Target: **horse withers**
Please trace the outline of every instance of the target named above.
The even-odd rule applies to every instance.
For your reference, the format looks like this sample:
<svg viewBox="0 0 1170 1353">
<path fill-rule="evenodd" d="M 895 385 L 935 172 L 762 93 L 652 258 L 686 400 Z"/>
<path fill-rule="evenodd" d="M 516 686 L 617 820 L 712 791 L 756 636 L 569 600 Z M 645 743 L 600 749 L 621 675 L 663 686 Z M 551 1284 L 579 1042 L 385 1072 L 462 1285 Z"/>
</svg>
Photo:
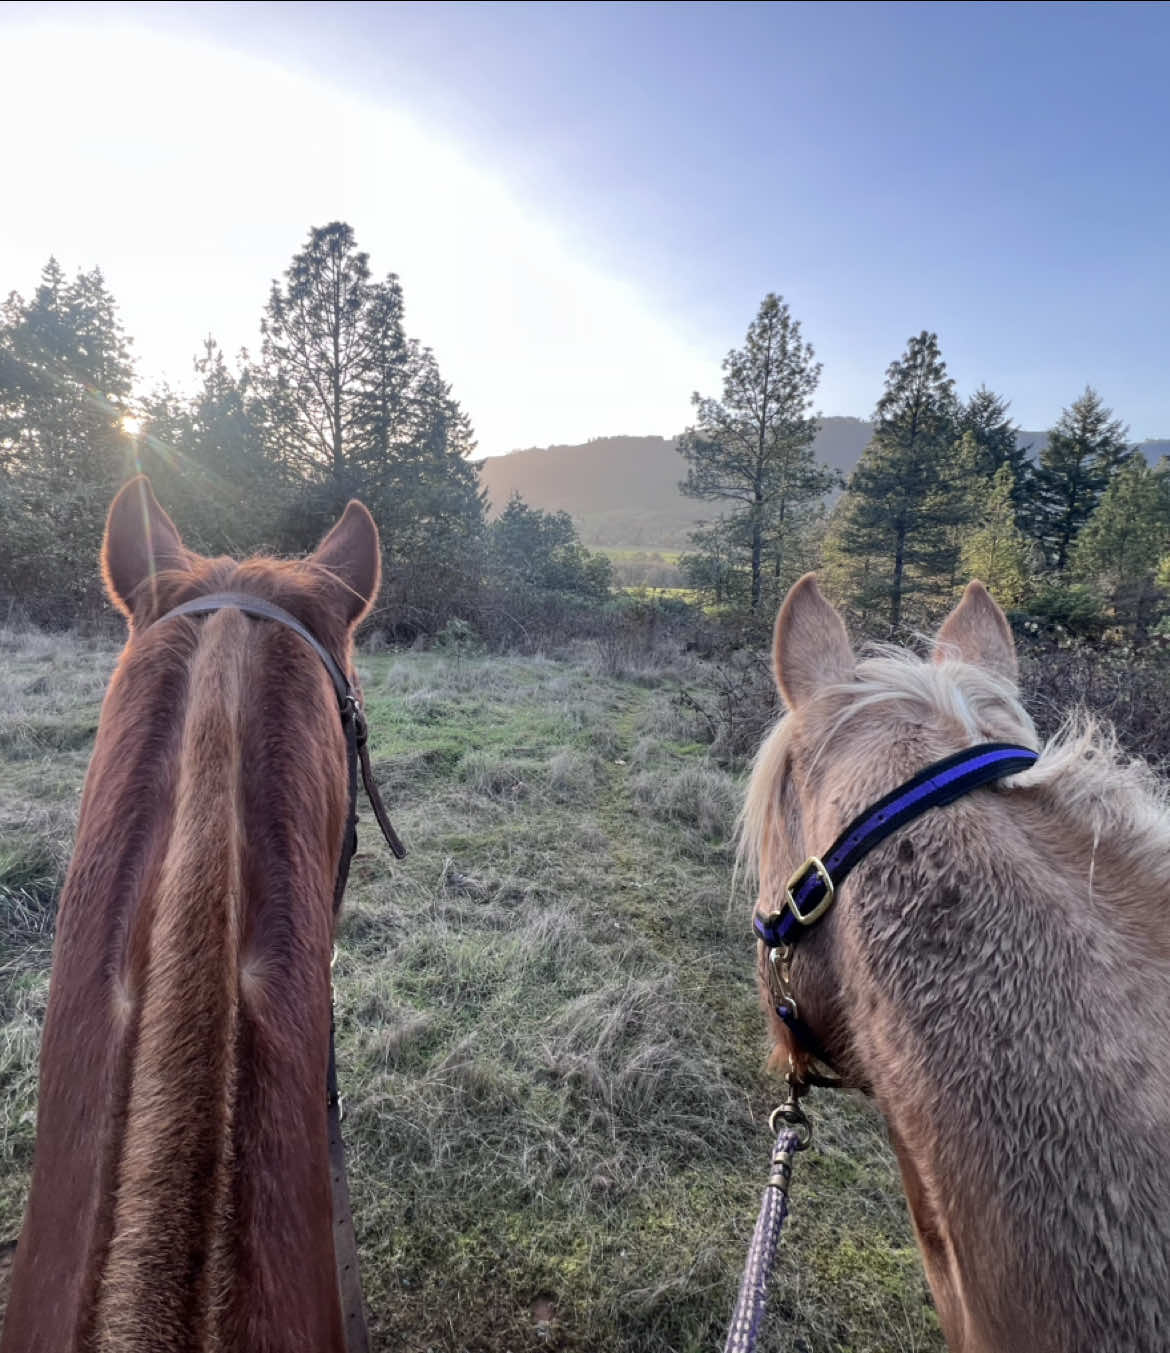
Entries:
<svg viewBox="0 0 1170 1353">
<path fill-rule="evenodd" d="M 16 1256 L 2 1345 L 4 1353 L 240 1350 L 341 1353 L 345 1346 L 334 1254 L 325 1098 L 330 1038 L 330 973 L 334 882 L 349 816 L 347 750 L 334 689 L 323 662 L 295 631 L 229 607 L 211 614 L 166 616 L 178 604 L 215 592 L 246 594 L 288 611 L 349 671 L 353 632 L 378 593 L 378 532 L 366 508 L 353 501 L 313 555 L 303 561 L 206 559 L 187 549 L 143 477 L 127 484 L 111 505 L 101 557 L 107 590 L 129 621 L 129 636 L 106 695 L 82 801 L 75 851 L 60 902 L 40 1066 L 36 1151 L 30 1197 Z"/>
<path fill-rule="evenodd" d="M 1164 792 L 1147 766 L 1120 756 L 1112 737 L 1084 717 L 1069 722 L 1029 769 L 925 813 L 874 848 L 848 876 L 832 905 L 791 950 L 785 978 L 806 1039 L 778 1018 L 774 955 L 760 945 L 760 985 L 780 1057 L 804 1072 L 814 1045 L 848 1084 L 872 1097 L 887 1122 L 947 1345 L 960 1353 L 1154 1353 L 1170 1347 L 1170 821 Z M 1035 730 L 1019 699 L 1014 643 L 1004 615 L 980 583 L 972 583 L 942 627 L 929 660 L 890 648 L 857 662 L 841 619 L 808 575 L 792 588 L 776 620 L 774 674 L 788 710 L 758 752 L 743 817 L 742 850 L 759 880 L 758 916 L 774 916 L 786 906 L 785 884 L 808 857 L 821 854 L 851 820 L 924 768 L 980 743 L 1036 744 Z"/>
</svg>

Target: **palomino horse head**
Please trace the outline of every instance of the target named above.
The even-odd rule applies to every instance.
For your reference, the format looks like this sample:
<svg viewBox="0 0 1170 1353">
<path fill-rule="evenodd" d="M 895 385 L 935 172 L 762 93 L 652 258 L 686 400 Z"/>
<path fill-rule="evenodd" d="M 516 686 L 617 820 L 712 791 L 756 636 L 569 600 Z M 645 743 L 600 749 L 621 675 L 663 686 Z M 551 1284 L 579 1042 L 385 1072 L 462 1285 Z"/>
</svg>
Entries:
<svg viewBox="0 0 1170 1353">
<path fill-rule="evenodd" d="M 1082 720 L 1045 747 L 1034 768 L 926 813 L 878 845 L 847 877 L 832 906 L 792 951 L 787 981 L 805 1030 L 845 1083 L 870 1095 L 886 1118 L 944 1332 L 952 1350 L 1067 1353 L 1115 1347 L 1145 1353 L 1170 1347 L 1170 973 L 1170 825 L 1163 793 L 1147 768 L 1120 758 L 1113 740 Z M 972 583 L 942 627 L 929 660 L 890 648 L 858 662 L 840 618 L 808 575 L 790 591 L 776 623 L 773 668 L 788 711 L 759 750 L 744 811 L 742 853 L 759 878 L 759 914 L 776 912 L 789 876 L 810 856 L 819 855 L 857 815 L 931 764 L 982 742 L 1036 745 L 1034 728 L 1019 699 L 1013 640 L 1004 616 L 980 583 Z M 778 1054 L 807 1070 L 808 1050 L 773 1016 Z M 775 976 L 762 945 L 759 983 L 766 1008 L 776 1005 Z"/>
<path fill-rule="evenodd" d="M 306 561 L 206 559 L 189 550 L 141 476 L 124 487 L 110 508 L 102 559 L 109 595 L 129 619 L 130 635 L 107 692 L 81 807 L 76 848 L 61 899 L 41 1057 L 36 1156 L 28 1209 L 14 1267 L 3 1349 L 16 1350 L 341 1350 L 344 1346 L 334 1258 L 324 1090 L 329 1044 L 333 888 L 348 814 L 347 749 L 331 678 L 310 645 L 288 627 L 235 610 L 166 616 L 177 605 L 216 592 L 242 593 L 288 611 L 349 671 L 353 629 L 373 603 L 379 580 L 379 535 L 366 509 L 355 502 Z"/>
</svg>

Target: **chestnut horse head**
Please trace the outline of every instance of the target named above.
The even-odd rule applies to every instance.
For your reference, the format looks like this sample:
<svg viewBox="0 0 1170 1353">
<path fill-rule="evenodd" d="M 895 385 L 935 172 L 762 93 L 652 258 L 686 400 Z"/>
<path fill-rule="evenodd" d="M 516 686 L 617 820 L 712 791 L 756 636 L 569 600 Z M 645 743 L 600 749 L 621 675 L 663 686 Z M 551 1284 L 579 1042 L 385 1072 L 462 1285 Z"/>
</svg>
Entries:
<svg viewBox="0 0 1170 1353">
<path fill-rule="evenodd" d="M 76 847 L 60 903 L 41 1057 L 36 1151 L 30 1199 L 14 1267 L 4 1350 L 320 1350 L 339 1353 L 344 1343 L 334 1259 L 324 1090 L 329 1046 L 332 896 L 348 811 L 347 751 L 334 690 L 321 660 L 296 632 L 232 609 L 155 621 L 183 602 L 218 591 L 243 592 L 291 612 L 349 672 L 352 634 L 378 593 L 378 530 L 364 507 L 353 501 L 313 555 L 303 561 L 205 559 L 188 550 L 142 477 L 123 487 L 110 510 L 101 560 L 109 594 L 128 619 L 130 635 L 108 689 L 83 796 Z"/>
<path fill-rule="evenodd" d="M 1080 1353 L 1108 1348 L 1147 1353 L 1170 1347 L 1170 863 L 1170 819 L 1163 791 L 1147 767 L 1121 757 L 1111 736 L 1081 718 L 1046 745 L 1033 768 L 927 812 L 873 849 L 849 875 L 829 910 L 792 951 L 789 981 L 803 1024 L 846 1083 L 874 1098 L 888 1125 L 947 1344 L 964 1353 Z M 928 661 L 894 649 L 857 661 L 841 620 L 808 575 L 792 588 L 776 621 L 773 668 L 788 709 L 757 755 L 743 817 L 742 854 L 759 879 L 758 914 L 775 913 L 793 870 L 828 847 L 851 820 L 930 764 L 986 741 L 1036 745 L 1033 725 L 1019 699 L 1014 644 L 1005 617 L 980 583 L 972 583 L 942 628 Z M 773 1015 L 777 1052 L 802 1068 L 808 1058 Z M 774 1006 L 767 954 L 760 948 L 760 984 L 766 1007 Z"/>
</svg>

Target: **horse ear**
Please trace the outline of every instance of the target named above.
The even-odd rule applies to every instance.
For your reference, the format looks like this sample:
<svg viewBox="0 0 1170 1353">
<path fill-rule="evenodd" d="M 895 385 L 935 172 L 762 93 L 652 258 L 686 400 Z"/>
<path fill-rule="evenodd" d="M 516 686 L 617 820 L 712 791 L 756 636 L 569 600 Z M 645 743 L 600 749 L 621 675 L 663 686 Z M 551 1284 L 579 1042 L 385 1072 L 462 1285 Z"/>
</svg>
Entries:
<svg viewBox="0 0 1170 1353">
<path fill-rule="evenodd" d="M 854 672 L 855 660 L 845 627 L 838 613 L 819 591 L 814 573 L 807 573 L 790 589 L 777 617 L 773 646 L 773 668 L 777 685 L 789 708 L 794 709 L 808 700 L 821 686 L 846 681 Z"/>
<path fill-rule="evenodd" d="M 155 499 L 148 477 L 140 474 L 125 484 L 115 497 L 109 509 L 101 553 L 101 565 L 107 593 L 115 606 L 132 618 L 135 593 L 147 580 L 152 584 L 161 571 L 187 568 L 190 557 L 173 522 Z"/>
<path fill-rule="evenodd" d="M 380 587 L 380 544 L 378 530 L 369 511 L 358 500 L 351 500 L 340 519 L 324 538 L 308 562 L 332 575 L 344 588 L 341 604 L 347 625 L 356 625 L 371 609 Z"/>
<path fill-rule="evenodd" d="M 973 579 L 968 585 L 959 603 L 943 623 L 936 638 L 932 656 L 936 663 L 957 656 L 962 660 L 990 671 L 1016 684 L 1018 677 L 1018 667 L 1013 636 L 1004 612 L 993 599 L 982 582 Z"/>
</svg>

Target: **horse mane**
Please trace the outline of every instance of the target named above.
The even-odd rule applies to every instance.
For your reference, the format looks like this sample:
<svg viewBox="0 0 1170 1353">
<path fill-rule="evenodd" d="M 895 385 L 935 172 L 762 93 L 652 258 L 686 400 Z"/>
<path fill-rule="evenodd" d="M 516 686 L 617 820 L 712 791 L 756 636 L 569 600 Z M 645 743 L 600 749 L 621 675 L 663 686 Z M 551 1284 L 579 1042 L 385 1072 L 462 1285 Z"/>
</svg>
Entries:
<svg viewBox="0 0 1170 1353">
<path fill-rule="evenodd" d="M 1162 873 L 1170 856 L 1170 791 L 1146 762 L 1124 752 L 1111 725 L 1081 708 L 1073 710 L 1043 747 L 1034 767 L 998 783 L 1003 790 L 1045 789 L 1098 840 L 1123 835 L 1144 860 L 1160 861 Z M 996 724 L 1016 724 L 1016 738 L 1035 743 L 1036 729 L 1014 686 L 994 674 L 950 657 L 941 662 L 925 661 L 911 651 L 887 644 L 870 648 L 872 655 L 858 664 L 852 681 L 826 686 L 817 697 L 841 705 L 825 737 L 812 754 L 811 769 L 826 755 L 836 738 L 863 713 L 884 714 L 919 724 L 943 721 L 957 726 L 972 742 L 986 739 L 987 715 L 996 714 Z M 756 754 L 738 827 L 737 873 L 758 881 L 762 854 L 773 823 L 777 784 L 790 751 L 795 723 L 787 712 L 775 723 Z"/>
</svg>

